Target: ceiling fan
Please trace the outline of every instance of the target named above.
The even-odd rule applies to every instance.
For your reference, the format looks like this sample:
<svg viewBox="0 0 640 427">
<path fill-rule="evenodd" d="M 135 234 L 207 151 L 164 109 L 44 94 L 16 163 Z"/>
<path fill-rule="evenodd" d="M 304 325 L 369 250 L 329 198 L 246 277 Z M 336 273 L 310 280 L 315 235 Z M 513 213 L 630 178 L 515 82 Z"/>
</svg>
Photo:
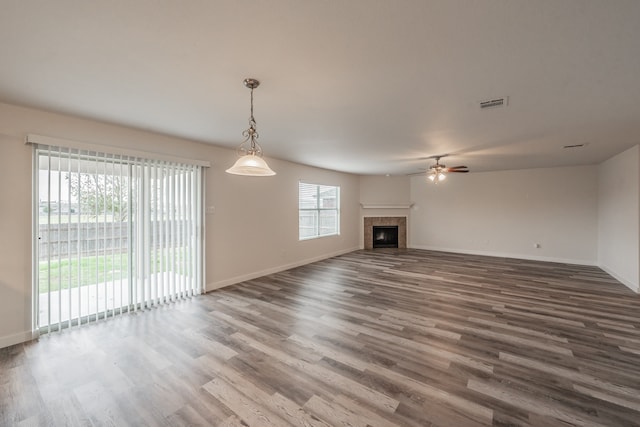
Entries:
<svg viewBox="0 0 640 427">
<path fill-rule="evenodd" d="M 435 164 L 430 166 L 427 171 L 427 178 L 436 184 L 441 181 L 446 179 L 446 173 L 468 173 L 469 169 L 465 166 L 446 167 L 446 165 L 439 163 L 439 160 L 447 155 L 431 156 L 430 158 L 437 160 Z"/>
</svg>

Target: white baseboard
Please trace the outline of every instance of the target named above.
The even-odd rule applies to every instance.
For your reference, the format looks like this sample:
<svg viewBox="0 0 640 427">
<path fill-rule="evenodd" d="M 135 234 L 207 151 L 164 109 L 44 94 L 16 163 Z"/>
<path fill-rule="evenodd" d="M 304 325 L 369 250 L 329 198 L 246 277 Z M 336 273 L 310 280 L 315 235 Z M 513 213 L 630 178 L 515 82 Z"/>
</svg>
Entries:
<svg viewBox="0 0 640 427">
<path fill-rule="evenodd" d="M 634 283 L 620 276 L 610 268 L 604 265 L 599 265 L 599 269 L 600 268 L 615 279 L 636 293 L 640 293 L 640 286 L 638 283 Z"/>
<path fill-rule="evenodd" d="M 254 272 L 215 282 L 208 283 L 206 287 L 206 292 L 212 291 L 224 287 L 234 284 L 254 279 L 271 274 L 276 273 L 323 260 L 358 250 L 358 247 L 351 248 L 342 250 L 295 262 L 255 272 Z"/>
<path fill-rule="evenodd" d="M 2 337 L 0 337 L 0 348 L 8 347 L 17 344 L 23 343 L 37 338 L 40 335 L 36 332 L 26 331 L 20 333 Z"/>
<path fill-rule="evenodd" d="M 427 246 L 417 245 L 412 245 L 411 249 L 419 249 L 464 254 L 486 256 L 517 259 L 537 261 L 569 264 L 591 266 L 597 266 L 596 261 L 591 261 L 571 259 L 557 258 L 553 257 L 535 256 L 523 254 L 518 254 L 497 252 L 487 251 L 467 250 Z"/>
</svg>

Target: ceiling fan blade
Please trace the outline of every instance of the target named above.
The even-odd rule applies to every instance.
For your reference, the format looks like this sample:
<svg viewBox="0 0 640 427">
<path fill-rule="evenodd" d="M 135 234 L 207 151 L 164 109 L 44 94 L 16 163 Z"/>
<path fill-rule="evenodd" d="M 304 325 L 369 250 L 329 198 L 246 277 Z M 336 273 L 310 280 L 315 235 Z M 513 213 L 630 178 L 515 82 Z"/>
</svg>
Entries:
<svg viewBox="0 0 640 427">
<path fill-rule="evenodd" d="M 447 172 L 450 173 L 467 173 L 469 172 L 468 168 L 467 170 L 457 169 L 448 169 Z"/>
<path fill-rule="evenodd" d="M 436 159 L 438 160 L 449 156 L 449 154 L 443 154 L 439 155 L 432 155 L 427 157 L 423 157 L 420 159 L 424 159 L 428 160 L 432 159 Z"/>
<path fill-rule="evenodd" d="M 453 167 L 448 168 L 450 169 L 468 169 L 468 167 L 466 166 L 457 166 Z"/>
</svg>

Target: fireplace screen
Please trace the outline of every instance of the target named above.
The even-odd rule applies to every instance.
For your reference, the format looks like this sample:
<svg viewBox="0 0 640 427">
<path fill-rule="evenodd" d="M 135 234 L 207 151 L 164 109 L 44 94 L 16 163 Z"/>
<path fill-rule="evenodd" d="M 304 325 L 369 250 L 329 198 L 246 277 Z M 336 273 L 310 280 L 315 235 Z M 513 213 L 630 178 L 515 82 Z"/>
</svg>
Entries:
<svg viewBox="0 0 640 427">
<path fill-rule="evenodd" d="M 373 231 L 372 235 L 373 239 L 373 248 L 398 248 L 398 226 L 373 226 Z"/>
</svg>

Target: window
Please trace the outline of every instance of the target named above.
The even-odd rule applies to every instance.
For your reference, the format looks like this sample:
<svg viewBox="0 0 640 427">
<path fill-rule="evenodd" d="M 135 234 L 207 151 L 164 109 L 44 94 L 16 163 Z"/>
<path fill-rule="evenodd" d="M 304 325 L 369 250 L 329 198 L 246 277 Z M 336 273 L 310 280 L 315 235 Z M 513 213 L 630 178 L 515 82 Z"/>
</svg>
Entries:
<svg viewBox="0 0 640 427">
<path fill-rule="evenodd" d="M 194 165 L 39 145 L 35 151 L 35 211 L 36 251 L 34 255 L 36 328 L 46 332 L 94 321 L 127 311 L 141 309 L 201 293 L 203 288 L 201 231 L 202 227 L 202 168 Z"/>
<path fill-rule="evenodd" d="M 340 212 L 340 187 L 334 186 L 318 185 L 299 182 L 299 239 L 302 240 L 339 234 Z"/>
</svg>

